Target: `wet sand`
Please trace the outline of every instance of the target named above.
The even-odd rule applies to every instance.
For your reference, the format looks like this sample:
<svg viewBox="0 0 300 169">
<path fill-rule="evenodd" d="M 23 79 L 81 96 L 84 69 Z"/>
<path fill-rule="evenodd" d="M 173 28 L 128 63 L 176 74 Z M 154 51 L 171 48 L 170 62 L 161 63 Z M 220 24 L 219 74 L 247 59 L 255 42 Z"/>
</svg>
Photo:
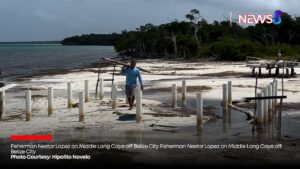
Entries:
<svg viewBox="0 0 300 169">
<path fill-rule="evenodd" d="M 246 67 L 244 63 L 224 63 L 220 62 L 204 63 L 196 63 L 156 60 L 138 61 L 139 66 L 152 71 L 152 74 L 143 73 L 143 78 L 145 82 L 145 89 L 143 93 L 143 124 L 135 124 L 135 111 L 129 111 L 124 98 L 124 77 L 117 75 L 115 82 L 118 86 L 118 98 L 119 106 L 117 110 L 111 110 L 110 87 L 112 82 L 105 82 L 105 100 L 94 99 L 97 76 L 97 68 L 91 68 L 80 71 L 76 70 L 66 73 L 34 76 L 19 82 L 22 85 L 7 92 L 7 112 L 0 124 L 1 142 L 1 147 L 5 147 L 0 153 L 1 160 L 5 160 L 10 142 L 8 138 L 10 134 L 37 133 L 53 134 L 55 139 L 53 143 L 101 143 L 105 142 L 114 143 L 165 144 L 283 144 L 283 149 L 271 150 L 205 149 L 201 150 L 193 149 L 154 150 L 150 149 L 97 152 L 93 152 L 95 162 L 100 158 L 108 159 L 99 162 L 99 164 L 116 164 L 110 161 L 116 160 L 121 164 L 160 165 L 164 164 L 169 165 L 211 165 L 226 164 L 230 165 L 247 164 L 297 164 L 300 158 L 299 153 L 300 141 L 299 126 L 300 113 L 299 106 L 300 102 L 299 93 L 300 79 L 296 77 L 284 79 L 285 87 L 287 98 L 284 102 L 283 110 L 282 131 L 280 139 L 278 137 L 275 120 L 268 126 L 262 128 L 256 126 L 253 133 L 251 121 L 247 121 L 245 115 L 236 111 L 223 112 L 221 105 L 222 93 L 222 84 L 229 80 L 233 81 L 233 100 L 237 100 L 236 104 L 247 110 L 253 110 L 253 103 L 242 103 L 243 97 L 253 97 L 254 93 L 255 80 L 251 75 L 251 69 Z M 77 93 L 83 90 L 84 79 L 90 81 L 92 102 L 86 103 L 86 118 L 84 123 L 78 122 L 78 108 L 67 109 L 66 82 L 73 82 L 74 102 L 78 102 Z M 195 92 L 202 92 L 204 100 L 204 118 L 205 122 L 202 131 L 196 127 Z M 26 88 L 31 88 L 34 96 L 32 121 L 25 122 L 24 110 L 25 106 L 24 92 Z M 51 118 L 47 116 L 47 87 L 54 87 L 55 112 Z M 174 82 L 178 87 L 178 109 L 171 108 L 171 86 Z M 180 99 L 181 93 L 181 80 L 187 80 L 187 106 L 182 108 Z M 106 67 L 101 77 L 107 79 L 111 78 L 112 68 Z M 274 78 L 260 78 L 258 87 L 262 88 Z M 299 72 L 299 67 L 294 71 Z"/>
</svg>

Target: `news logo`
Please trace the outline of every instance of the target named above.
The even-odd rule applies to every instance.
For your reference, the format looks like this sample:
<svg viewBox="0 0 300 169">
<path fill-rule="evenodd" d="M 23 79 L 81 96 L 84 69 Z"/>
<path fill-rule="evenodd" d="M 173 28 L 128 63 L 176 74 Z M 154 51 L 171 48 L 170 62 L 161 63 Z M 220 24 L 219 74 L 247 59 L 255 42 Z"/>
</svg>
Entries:
<svg viewBox="0 0 300 169">
<path fill-rule="evenodd" d="M 283 13 L 279 10 L 278 10 L 274 12 L 273 23 L 274 24 L 278 25 L 279 24 L 282 22 L 281 16 Z"/>
<path fill-rule="evenodd" d="M 238 15 L 238 23 L 241 24 L 273 24 L 277 25 L 281 23 L 282 22 L 282 18 L 281 17 L 283 13 L 282 11 L 278 10 L 276 11 L 275 11 L 273 15 L 271 14 L 244 14 Z"/>
</svg>

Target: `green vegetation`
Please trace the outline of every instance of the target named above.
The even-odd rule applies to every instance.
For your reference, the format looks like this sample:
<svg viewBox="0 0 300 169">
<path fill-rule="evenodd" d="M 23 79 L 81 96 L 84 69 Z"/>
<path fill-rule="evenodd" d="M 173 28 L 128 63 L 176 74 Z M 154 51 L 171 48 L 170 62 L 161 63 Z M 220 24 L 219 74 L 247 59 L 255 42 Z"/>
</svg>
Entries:
<svg viewBox="0 0 300 169">
<path fill-rule="evenodd" d="M 135 30 L 131 31 L 123 31 L 119 34 L 99 35 L 94 34 L 71 37 L 61 41 L 65 45 L 114 45 L 116 50 L 121 55 L 130 55 L 136 57 L 154 57 L 183 58 L 187 59 L 212 58 L 219 60 L 245 60 L 245 56 L 251 56 L 265 58 L 276 58 L 279 50 L 282 54 L 282 57 L 293 60 L 300 60 L 300 17 L 292 17 L 285 12 L 282 16 L 282 23 L 278 25 L 270 24 L 258 24 L 254 26 L 242 27 L 235 22 L 224 21 L 209 23 L 201 16 L 199 10 L 193 9 L 186 16 L 186 21 L 173 21 L 169 23 L 162 24 L 157 26 L 149 23 L 141 26 Z"/>
<path fill-rule="evenodd" d="M 118 34 L 114 33 L 112 34 L 91 34 L 87 35 L 75 36 L 64 39 L 61 43 L 63 45 L 93 45 L 110 46 L 114 46 L 116 42 L 120 35 Z"/>
</svg>

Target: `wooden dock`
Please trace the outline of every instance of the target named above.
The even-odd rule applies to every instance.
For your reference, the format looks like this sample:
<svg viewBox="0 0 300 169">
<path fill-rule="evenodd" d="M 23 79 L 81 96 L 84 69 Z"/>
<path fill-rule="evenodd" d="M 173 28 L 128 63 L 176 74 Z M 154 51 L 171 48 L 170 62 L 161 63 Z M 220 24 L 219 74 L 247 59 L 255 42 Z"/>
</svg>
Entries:
<svg viewBox="0 0 300 169">
<path fill-rule="evenodd" d="M 247 64 L 246 66 L 251 68 L 252 70 L 252 74 L 254 77 L 256 73 L 256 69 L 258 69 L 258 76 L 262 76 L 262 69 L 266 69 L 267 72 L 268 70 L 268 74 L 271 78 L 271 76 L 279 76 L 280 74 L 280 69 L 283 69 L 284 71 L 284 77 L 289 78 L 287 77 L 292 77 L 296 75 L 295 68 L 299 66 L 299 64 L 298 62 L 286 61 L 282 61 L 283 60 L 276 62 L 277 61 L 269 62 L 265 62 L 254 64 Z M 274 74 L 272 74 L 272 70 L 275 70 Z"/>
</svg>

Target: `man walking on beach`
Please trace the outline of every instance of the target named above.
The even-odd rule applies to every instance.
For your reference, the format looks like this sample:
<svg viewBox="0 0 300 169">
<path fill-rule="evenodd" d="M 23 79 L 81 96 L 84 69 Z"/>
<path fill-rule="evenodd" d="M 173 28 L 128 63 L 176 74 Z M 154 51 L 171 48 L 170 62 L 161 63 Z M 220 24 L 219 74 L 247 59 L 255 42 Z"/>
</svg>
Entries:
<svg viewBox="0 0 300 169">
<path fill-rule="evenodd" d="M 122 69 L 121 74 L 124 76 L 126 76 L 126 81 L 125 90 L 126 96 L 128 100 L 129 106 L 129 110 L 132 110 L 133 108 L 134 103 L 135 99 L 135 89 L 137 86 L 137 78 L 138 78 L 141 88 L 142 91 L 143 89 L 143 84 L 141 76 L 140 71 L 137 67 L 136 69 L 136 63 L 135 61 L 131 61 L 130 66 L 124 66 Z"/>
</svg>

